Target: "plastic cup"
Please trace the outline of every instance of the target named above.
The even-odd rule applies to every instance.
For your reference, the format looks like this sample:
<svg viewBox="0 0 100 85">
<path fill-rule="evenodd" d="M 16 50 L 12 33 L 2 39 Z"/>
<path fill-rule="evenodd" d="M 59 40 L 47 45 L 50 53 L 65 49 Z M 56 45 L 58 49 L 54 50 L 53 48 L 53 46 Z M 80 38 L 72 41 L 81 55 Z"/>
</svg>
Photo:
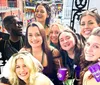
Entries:
<svg viewBox="0 0 100 85">
<path fill-rule="evenodd" d="M 81 70 L 80 66 L 76 66 L 75 70 L 76 78 L 79 79 L 80 75 L 80 70 Z"/>
<path fill-rule="evenodd" d="M 88 68 L 88 69 L 94 77 L 98 83 L 99 81 L 100 83 L 100 62 L 97 63 L 92 65 Z"/>
<path fill-rule="evenodd" d="M 59 68 L 58 71 L 58 79 L 62 81 L 64 81 L 66 77 L 66 72 L 68 71 L 67 68 Z"/>
</svg>

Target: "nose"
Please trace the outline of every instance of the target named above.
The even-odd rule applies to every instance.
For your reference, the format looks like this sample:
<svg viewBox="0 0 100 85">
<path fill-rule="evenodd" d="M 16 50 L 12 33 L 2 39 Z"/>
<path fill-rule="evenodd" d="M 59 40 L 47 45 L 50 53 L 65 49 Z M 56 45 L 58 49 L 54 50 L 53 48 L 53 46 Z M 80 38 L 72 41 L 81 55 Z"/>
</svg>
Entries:
<svg viewBox="0 0 100 85">
<path fill-rule="evenodd" d="M 34 37 L 31 39 L 35 40 L 36 38 L 36 36 L 32 36 Z"/>
<path fill-rule="evenodd" d="M 20 70 L 20 72 L 23 72 L 24 71 L 24 67 L 21 67 Z"/>
<path fill-rule="evenodd" d="M 67 43 L 68 41 L 69 40 L 65 40 L 64 38 L 64 43 Z"/>
<path fill-rule="evenodd" d="M 52 36 L 56 36 L 55 32 L 54 34 L 53 32 Z"/>
</svg>

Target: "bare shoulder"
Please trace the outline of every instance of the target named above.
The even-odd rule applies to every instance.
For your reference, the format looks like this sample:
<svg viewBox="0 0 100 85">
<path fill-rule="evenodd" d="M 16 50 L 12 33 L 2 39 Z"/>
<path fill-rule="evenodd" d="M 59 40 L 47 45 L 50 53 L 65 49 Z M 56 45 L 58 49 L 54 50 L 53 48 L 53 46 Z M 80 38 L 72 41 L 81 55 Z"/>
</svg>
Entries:
<svg viewBox="0 0 100 85">
<path fill-rule="evenodd" d="M 83 81 L 83 85 L 100 85 L 100 82 L 98 82 L 93 78 L 89 79 L 90 74 L 91 75 L 90 71 L 88 71 L 84 74 Z"/>
<path fill-rule="evenodd" d="M 37 76 L 35 81 L 35 85 L 54 85 L 50 79 L 48 77 L 41 73 L 37 73 Z"/>
<path fill-rule="evenodd" d="M 86 71 L 84 75 L 83 79 L 86 79 L 91 75 L 90 71 Z"/>
</svg>

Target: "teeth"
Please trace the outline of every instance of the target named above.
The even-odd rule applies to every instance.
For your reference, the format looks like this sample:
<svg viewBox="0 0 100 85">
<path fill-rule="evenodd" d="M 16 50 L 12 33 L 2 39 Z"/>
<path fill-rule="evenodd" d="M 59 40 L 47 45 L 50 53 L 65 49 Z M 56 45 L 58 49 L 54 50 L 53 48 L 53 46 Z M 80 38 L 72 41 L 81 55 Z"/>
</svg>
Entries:
<svg viewBox="0 0 100 85">
<path fill-rule="evenodd" d="M 41 18 L 41 16 L 37 16 L 37 18 Z"/>
<path fill-rule="evenodd" d="M 92 32 L 88 30 L 88 31 L 83 32 L 86 34 L 90 34 Z"/>
<path fill-rule="evenodd" d="M 70 45 L 68 44 L 67 44 L 63 46 L 65 46 L 66 47 Z"/>
<path fill-rule="evenodd" d="M 38 43 L 38 41 L 33 42 L 35 41 L 30 41 L 34 44 Z"/>
<path fill-rule="evenodd" d="M 25 76 L 26 74 L 27 73 L 23 74 L 19 74 L 22 76 Z"/>
<path fill-rule="evenodd" d="M 88 57 L 93 57 L 93 55 L 88 54 L 84 54 Z"/>
<path fill-rule="evenodd" d="M 52 40 L 56 40 L 54 37 Z"/>
</svg>

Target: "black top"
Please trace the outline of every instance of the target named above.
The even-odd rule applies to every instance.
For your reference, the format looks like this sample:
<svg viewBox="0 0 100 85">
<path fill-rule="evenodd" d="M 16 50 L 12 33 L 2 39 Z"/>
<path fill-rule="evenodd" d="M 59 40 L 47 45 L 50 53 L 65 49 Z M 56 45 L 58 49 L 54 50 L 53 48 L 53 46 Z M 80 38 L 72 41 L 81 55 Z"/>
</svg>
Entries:
<svg viewBox="0 0 100 85">
<path fill-rule="evenodd" d="M 59 50 L 60 50 L 59 44 L 58 46 L 57 46 L 51 42 L 50 41 L 50 45 L 54 47 Z"/>
<path fill-rule="evenodd" d="M 10 80 L 4 77 L 1 77 L 0 80 L 0 82 L 6 84 L 11 85 L 9 81 Z M 19 79 L 19 85 L 26 85 L 26 84 L 23 80 Z"/>
<path fill-rule="evenodd" d="M 62 85 L 62 82 L 58 80 L 57 73 L 56 66 L 53 60 L 52 61 L 52 66 L 53 68 L 47 68 L 50 67 L 50 63 L 49 62 L 51 60 L 48 60 L 48 65 L 45 67 L 44 66 L 43 73 L 44 74 L 48 77 L 50 78 L 50 79 L 54 84 L 55 85 Z M 42 55 L 42 59 L 41 64 L 43 64 L 44 56 L 45 55 Z M 52 56 L 54 55 L 51 56 L 49 57 L 54 57 Z M 51 53 L 52 55 L 52 50 Z M 50 58 L 52 59 L 54 58 Z M 51 71 L 49 70 L 51 69 Z"/>
<path fill-rule="evenodd" d="M 0 60 L 3 60 L 3 64 L 5 64 L 5 60 L 8 60 L 12 55 L 13 54 L 20 50 L 23 46 L 24 44 L 24 36 L 23 38 L 21 37 L 19 41 L 15 42 L 13 42 L 9 40 L 0 40 L 0 50 L 2 57 Z"/>
<path fill-rule="evenodd" d="M 64 52 L 61 52 L 63 63 L 64 67 L 68 68 L 69 73 L 68 71 L 69 75 L 68 79 L 72 79 L 75 78 L 75 81 L 74 80 L 73 85 L 78 85 L 78 81 L 76 79 L 79 79 L 80 74 L 80 70 L 81 70 L 80 66 L 75 64 L 75 60 L 70 58 L 67 53 L 68 52 L 62 51 Z"/>
<path fill-rule="evenodd" d="M 68 56 L 67 52 L 61 52 L 62 58 L 63 63 L 64 67 L 68 68 L 69 74 L 69 79 L 75 78 L 74 63 L 74 59 L 72 59 Z"/>
</svg>

